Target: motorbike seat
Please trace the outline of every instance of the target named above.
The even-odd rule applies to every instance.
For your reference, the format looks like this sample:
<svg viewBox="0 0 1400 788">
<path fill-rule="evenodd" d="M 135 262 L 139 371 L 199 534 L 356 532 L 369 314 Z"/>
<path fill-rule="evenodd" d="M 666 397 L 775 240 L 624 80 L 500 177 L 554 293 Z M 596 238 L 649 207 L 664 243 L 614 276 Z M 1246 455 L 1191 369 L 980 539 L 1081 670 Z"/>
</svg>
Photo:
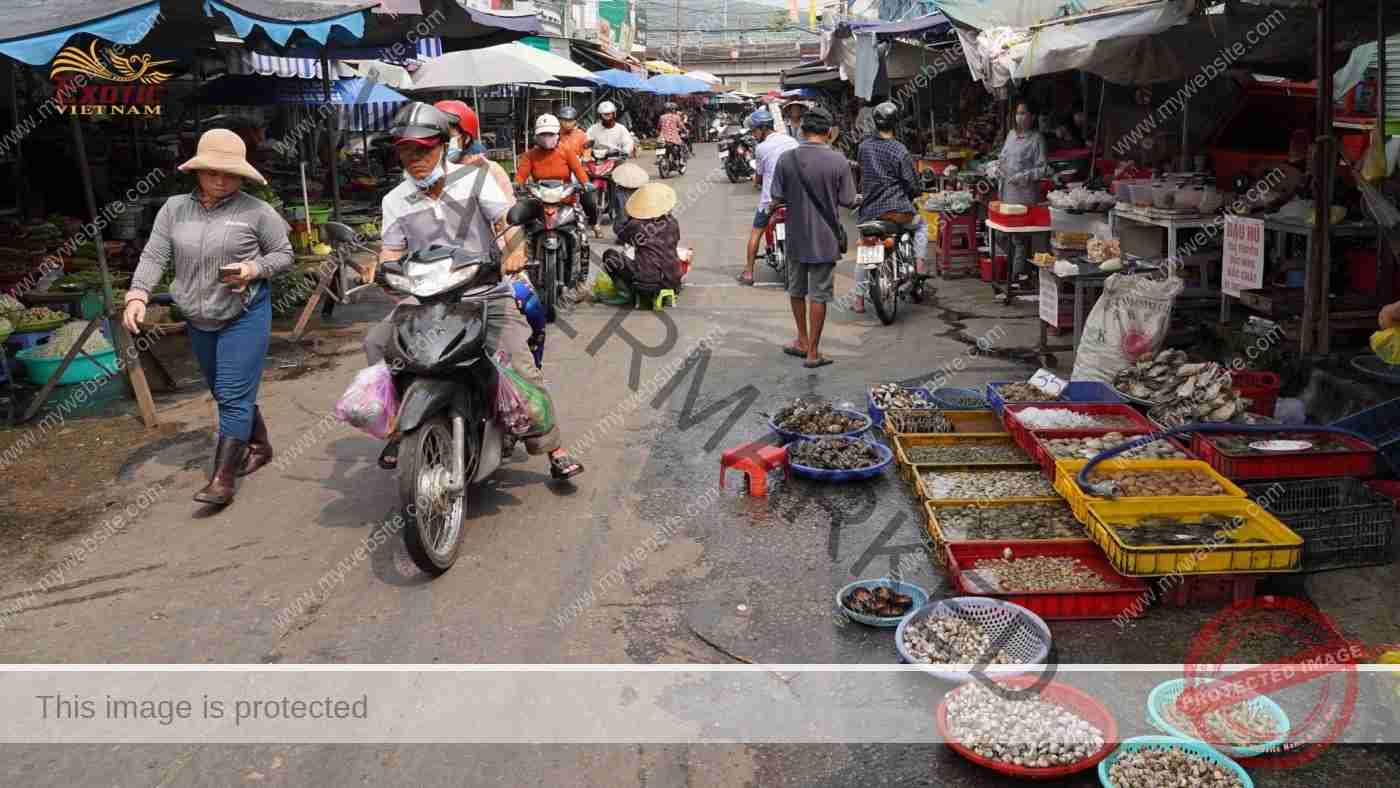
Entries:
<svg viewBox="0 0 1400 788">
<path fill-rule="evenodd" d="M 899 224 L 881 219 L 878 219 L 870 221 L 864 222 L 858 224 L 858 229 L 863 237 L 885 236 L 896 236 L 904 228 Z"/>
</svg>

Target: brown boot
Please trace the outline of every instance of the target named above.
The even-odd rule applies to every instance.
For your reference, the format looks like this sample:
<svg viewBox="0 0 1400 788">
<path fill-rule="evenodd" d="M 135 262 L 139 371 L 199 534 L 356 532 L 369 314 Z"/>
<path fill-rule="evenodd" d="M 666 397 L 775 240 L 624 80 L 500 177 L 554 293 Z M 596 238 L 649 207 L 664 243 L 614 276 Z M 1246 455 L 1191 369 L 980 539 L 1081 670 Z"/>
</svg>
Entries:
<svg viewBox="0 0 1400 788">
<path fill-rule="evenodd" d="M 223 506 L 232 503 L 235 491 L 237 471 L 244 458 L 248 443 L 221 435 L 216 448 L 214 471 L 208 484 L 193 496 L 195 501 L 218 506 Z"/>
<path fill-rule="evenodd" d="M 261 415 L 260 408 L 255 408 L 255 415 L 253 429 L 248 445 L 248 450 L 245 458 L 238 472 L 239 477 L 251 474 L 265 465 L 273 459 L 273 451 L 270 445 L 267 427 Z"/>
</svg>

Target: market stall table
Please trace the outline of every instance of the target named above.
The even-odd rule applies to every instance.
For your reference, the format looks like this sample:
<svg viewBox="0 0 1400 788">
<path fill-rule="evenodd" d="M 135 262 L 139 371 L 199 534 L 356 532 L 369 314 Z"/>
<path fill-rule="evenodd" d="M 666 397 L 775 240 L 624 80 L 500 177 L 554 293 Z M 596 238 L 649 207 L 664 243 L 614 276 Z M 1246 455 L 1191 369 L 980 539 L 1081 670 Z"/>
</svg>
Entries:
<svg viewBox="0 0 1400 788">
<path fill-rule="evenodd" d="M 985 223 L 988 230 L 988 244 L 994 259 L 998 248 L 994 233 L 1021 234 L 1039 233 L 1048 236 L 1053 229 L 1047 225 L 1015 226 L 1006 225 L 989 218 Z M 1006 303 L 1011 303 L 1015 295 L 1025 295 L 1032 292 L 1029 288 L 1022 290 L 1018 293 L 1014 292 L 1013 283 L 1014 272 L 1012 262 L 1008 260 L 1005 283 L 995 281 L 991 283 L 995 294 L 1004 298 Z"/>
<path fill-rule="evenodd" d="M 1313 238 L 1315 227 L 1304 219 L 1282 218 L 1275 216 L 1262 216 L 1267 239 L 1265 247 L 1265 255 L 1276 264 L 1285 259 L 1288 245 L 1287 237 L 1295 237 L 1303 239 L 1306 245 L 1305 272 L 1313 267 Z M 1352 221 L 1330 226 L 1331 238 L 1350 239 L 1373 239 L 1377 238 L 1378 228 L 1374 223 L 1365 221 Z M 1231 315 L 1231 296 L 1221 291 L 1220 323 L 1228 323 Z M 1303 303 L 1310 303 L 1311 296 L 1309 289 L 1311 279 L 1305 276 Z"/>
<path fill-rule="evenodd" d="M 1120 233 L 1116 222 L 1121 221 L 1166 229 L 1166 256 L 1170 259 L 1181 260 L 1178 236 L 1180 230 L 1203 229 L 1220 225 L 1224 221 L 1219 217 L 1140 208 L 1125 208 L 1120 206 L 1115 208 L 1110 215 L 1115 237 Z M 1200 288 L 1183 290 L 1181 297 L 1195 297 L 1216 296 L 1219 288 L 1211 288 L 1208 267 L 1202 263 L 1200 270 Z"/>
</svg>

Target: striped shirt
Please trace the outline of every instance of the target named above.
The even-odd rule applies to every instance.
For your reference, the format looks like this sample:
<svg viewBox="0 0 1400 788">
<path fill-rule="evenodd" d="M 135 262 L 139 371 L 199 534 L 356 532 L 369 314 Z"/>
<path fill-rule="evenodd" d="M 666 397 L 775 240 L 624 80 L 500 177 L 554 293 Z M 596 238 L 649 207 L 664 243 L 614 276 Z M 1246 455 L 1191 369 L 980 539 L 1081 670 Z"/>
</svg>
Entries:
<svg viewBox="0 0 1400 788">
<path fill-rule="evenodd" d="M 170 294 L 192 324 L 200 330 L 216 330 L 239 315 L 268 279 L 291 267 L 293 259 L 287 224 L 269 204 L 240 190 L 219 201 L 211 208 L 205 208 L 195 193 L 170 197 L 158 212 L 150 238 L 144 248 L 130 290 L 151 293 L 161 279 L 172 260 L 176 270 Z M 219 266 L 251 261 L 257 265 L 257 279 L 241 294 L 220 283 Z"/>
</svg>

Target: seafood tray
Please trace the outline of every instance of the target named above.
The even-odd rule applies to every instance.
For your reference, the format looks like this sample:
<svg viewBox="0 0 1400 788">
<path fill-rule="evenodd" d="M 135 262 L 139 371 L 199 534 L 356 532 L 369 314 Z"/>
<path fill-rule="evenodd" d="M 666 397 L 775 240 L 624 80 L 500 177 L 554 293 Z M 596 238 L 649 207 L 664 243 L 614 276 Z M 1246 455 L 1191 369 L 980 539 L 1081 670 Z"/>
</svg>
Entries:
<svg viewBox="0 0 1400 788">
<path fill-rule="evenodd" d="M 1395 502 L 1366 483 L 1350 478 L 1335 478 L 1252 484 L 1243 487 L 1250 498 L 1304 539 L 1302 565 L 1303 570 L 1389 563 L 1394 530 Z"/>
<path fill-rule="evenodd" d="M 873 394 L 868 389 L 867 394 L 867 412 L 873 425 L 882 425 L 885 421 L 885 412 L 883 408 L 877 406 Z M 918 387 L 902 387 L 917 399 L 921 399 L 929 403 L 927 408 L 920 407 L 910 408 L 914 410 L 938 409 L 939 405 L 933 398 L 931 394 L 926 388 Z"/>
<path fill-rule="evenodd" d="M 982 391 L 973 389 L 950 387 L 941 387 L 930 391 L 933 400 L 945 410 L 986 410 L 990 407 Z"/>
<path fill-rule="evenodd" d="M 873 464 L 853 469 L 838 469 L 820 468 L 804 465 L 790 459 L 787 466 L 794 475 L 812 480 L 837 483 L 874 478 L 884 472 L 893 460 L 893 454 L 888 446 L 878 443 L 868 443 L 879 457 Z M 802 444 L 814 442 L 810 439 L 800 439 L 785 446 L 790 457 L 794 448 Z"/>
<path fill-rule="evenodd" d="M 1142 431 L 1090 429 L 1086 430 L 1052 430 L 1030 431 L 1031 438 L 1034 442 L 1034 456 L 1048 479 L 1055 479 L 1057 460 L 1076 458 L 1059 457 L 1051 453 L 1046 446 L 1045 441 L 1065 439 L 1100 438 L 1114 432 L 1122 434 L 1124 438 L 1123 443 L 1129 442 L 1149 433 Z M 1184 459 L 1190 459 L 1194 456 L 1185 445 L 1173 438 L 1159 438 L 1157 442 L 1165 442 L 1187 455 Z M 1133 459 L 1131 456 L 1122 459 Z"/>
<path fill-rule="evenodd" d="M 966 505 L 981 504 L 993 501 L 1012 503 L 1033 503 L 1056 502 L 1060 500 L 1052 495 L 1018 495 L 990 494 L 977 497 L 943 498 L 933 497 L 927 487 L 927 483 L 918 467 L 914 465 L 913 472 L 915 489 L 921 501 L 932 501 L 942 505 Z M 968 473 L 995 474 L 1007 472 L 1016 473 L 1036 472 L 1035 464 L 1028 464 L 1022 468 L 1013 470 L 996 468 L 989 468 L 985 466 L 967 466 L 961 467 L 951 466 L 934 467 L 927 470 L 933 473 Z"/>
<path fill-rule="evenodd" d="M 1088 504 L 1088 529 L 1091 537 L 1103 550 L 1113 567 L 1124 576 L 1137 577 L 1177 574 L 1186 575 L 1277 572 L 1295 572 L 1301 564 L 1303 539 L 1272 515 L 1247 499 L 1222 497 L 1207 500 L 1123 499 L 1116 501 L 1095 500 Z M 1203 517 L 1243 519 L 1243 524 L 1230 531 L 1231 539 L 1212 546 L 1199 542 L 1170 545 L 1130 545 L 1124 541 L 1119 531 L 1109 525 L 1121 523 L 1135 524 L 1154 518 L 1179 521 L 1184 529 L 1212 528 L 1199 524 Z"/>
<path fill-rule="evenodd" d="M 896 458 L 903 473 L 908 477 L 908 469 L 912 466 L 923 466 L 929 469 L 936 467 L 985 467 L 1020 470 L 1033 465 L 1033 458 L 1023 453 L 1008 434 L 953 433 L 929 435 L 906 434 L 896 435 L 893 440 Z M 994 459 L 990 460 L 960 459 L 951 456 L 945 459 L 927 459 L 915 454 L 915 450 L 941 449 L 946 448 L 952 456 L 960 447 L 988 446 L 1006 447 L 1019 455 L 1020 459 Z"/>
<path fill-rule="evenodd" d="M 1224 491 L 1218 495 L 1198 496 L 1165 496 L 1121 497 L 1112 501 L 1092 495 L 1081 489 L 1077 481 L 1078 472 L 1087 464 L 1088 460 L 1058 460 L 1056 468 L 1055 490 L 1067 500 L 1082 524 L 1090 525 L 1088 506 L 1096 502 L 1133 502 L 1162 507 L 1173 506 L 1198 507 L 1202 511 L 1214 511 L 1208 508 L 1216 503 L 1233 499 L 1243 499 L 1247 496 L 1243 490 L 1211 469 L 1206 463 L 1192 460 L 1120 460 L 1112 459 L 1096 464 L 1093 473 L 1100 471 L 1191 471 L 1208 476 Z"/>
<path fill-rule="evenodd" d="M 1070 381 L 1061 393 L 1058 400 L 1048 400 L 1038 403 L 1021 402 L 1007 403 L 1000 395 L 998 389 L 1012 381 L 995 381 L 987 383 L 987 400 L 998 417 L 1002 417 L 1004 408 L 1009 404 L 1017 405 L 1079 403 L 1123 403 L 1124 399 L 1106 383 L 1091 381 Z"/>
<path fill-rule="evenodd" d="M 1190 362 L 1186 353 L 1178 350 L 1164 350 L 1151 358 L 1144 358 L 1122 370 L 1115 376 L 1112 388 L 1124 398 L 1137 404 L 1152 407 L 1152 415 L 1161 423 L 1172 426 L 1199 421 L 1225 422 L 1235 420 L 1246 411 L 1249 404 L 1235 388 L 1235 380 L 1224 366 L 1213 362 Z"/>
<path fill-rule="evenodd" d="M 1361 440 L 1335 433 L 1309 433 L 1290 432 L 1273 435 L 1255 433 L 1195 433 L 1192 437 L 1193 453 L 1227 478 L 1239 480 L 1328 477 L 1368 477 L 1376 474 L 1377 449 Z M 1267 440 L 1272 438 L 1313 442 L 1315 448 L 1293 451 L 1266 451 L 1249 448 L 1246 443 Z"/>
<path fill-rule="evenodd" d="M 1062 403 L 1035 404 L 1034 403 L 1007 405 L 1004 412 L 1004 422 L 1007 432 L 1027 451 L 1035 456 L 1037 443 L 1031 432 L 1036 429 L 1022 423 L 1015 417 L 1017 413 L 1028 408 L 1067 410 L 1088 416 L 1098 417 L 1104 420 L 1103 426 L 1080 428 L 1086 430 L 1107 432 L 1120 431 L 1130 431 L 1144 433 L 1156 431 L 1150 422 L 1131 406 L 1126 404 Z M 1108 424 L 1108 419 L 1122 419 L 1121 423 L 1115 426 Z"/>
<path fill-rule="evenodd" d="M 1100 550 L 1088 542 L 1037 541 L 951 542 L 946 544 L 947 570 L 953 585 L 962 593 L 1001 599 L 1027 608 L 1046 620 L 1115 618 L 1121 614 L 1140 615 L 1143 607 L 1134 603 L 1147 589 L 1146 583 L 1123 576 L 1113 568 Z M 1001 559 L 1008 548 L 1018 558 L 1041 556 L 1071 557 L 1114 587 L 1104 590 L 1093 590 L 983 593 L 964 573 L 975 570 L 980 561 Z"/>
<path fill-rule="evenodd" d="M 1001 544 L 1001 541 L 978 539 L 947 539 L 938 517 L 939 512 L 951 509 L 976 508 L 990 509 L 1026 506 L 1031 507 L 1061 508 L 1068 514 L 1073 515 L 1063 501 L 1057 498 L 1048 498 L 1041 502 L 1035 503 L 1019 503 L 1011 501 L 997 500 L 980 501 L 974 504 L 953 504 L 943 501 L 924 501 L 923 505 L 926 519 L 925 531 L 932 548 L 931 553 L 938 564 L 946 564 L 946 544 L 950 541 L 978 544 Z M 1052 543 L 1067 542 L 1089 542 L 1087 534 L 1081 527 L 1080 535 L 1072 537 L 1038 538 L 1030 537 L 1015 540 Z M 959 534 L 950 531 L 954 536 Z"/>
<path fill-rule="evenodd" d="M 976 434 L 982 437 L 996 436 L 1007 437 L 1007 433 L 999 417 L 989 410 L 974 410 L 972 411 L 943 411 L 942 415 L 952 428 L 951 432 L 958 434 Z M 884 430 L 887 436 L 942 434 L 946 433 L 913 432 L 898 429 L 898 420 L 904 414 L 909 414 L 914 418 L 920 418 L 919 414 L 927 414 L 931 411 L 890 410 L 885 412 Z"/>
</svg>

